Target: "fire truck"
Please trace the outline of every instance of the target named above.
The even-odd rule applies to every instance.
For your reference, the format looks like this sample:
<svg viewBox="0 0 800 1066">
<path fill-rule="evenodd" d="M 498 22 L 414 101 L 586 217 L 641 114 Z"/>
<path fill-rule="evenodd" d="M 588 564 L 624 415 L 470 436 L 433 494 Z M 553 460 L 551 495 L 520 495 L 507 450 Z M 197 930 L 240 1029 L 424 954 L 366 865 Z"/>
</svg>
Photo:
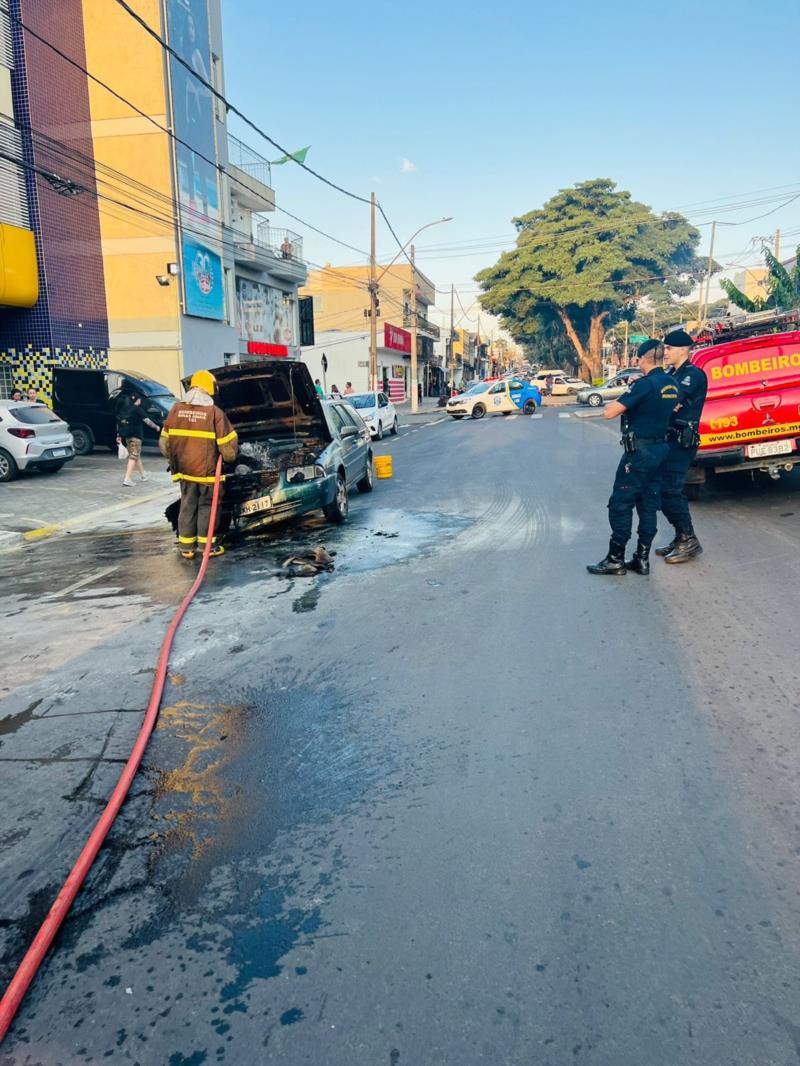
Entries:
<svg viewBox="0 0 800 1066">
<path fill-rule="evenodd" d="M 800 309 L 787 312 L 764 312 L 727 318 L 712 324 L 694 339 L 703 346 L 693 351 L 692 362 L 704 371 L 708 379 L 708 391 L 699 426 L 700 442 L 696 458 L 687 478 L 687 491 L 696 496 L 710 472 L 721 474 L 744 471 L 765 473 L 774 480 L 800 462 Z"/>
</svg>

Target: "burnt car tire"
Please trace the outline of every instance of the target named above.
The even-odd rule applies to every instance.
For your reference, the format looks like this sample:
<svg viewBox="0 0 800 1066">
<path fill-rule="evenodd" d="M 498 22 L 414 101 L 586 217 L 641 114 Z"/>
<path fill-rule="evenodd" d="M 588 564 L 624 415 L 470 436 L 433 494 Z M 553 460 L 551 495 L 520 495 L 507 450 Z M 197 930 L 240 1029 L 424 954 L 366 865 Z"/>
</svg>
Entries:
<svg viewBox="0 0 800 1066">
<path fill-rule="evenodd" d="M 323 507 L 323 512 L 327 520 L 335 524 L 341 524 L 347 520 L 349 509 L 349 501 L 344 474 L 340 473 L 337 475 L 336 488 L 333 501 L 329 504 Z"/>
<path fill-rule="evenodd" d="M 372 455 L 369 455 L 364 477 L 355 484 L 360 493 L 368 493 L 373 491 L 374 486 Z"/>
<path fill-rule="evenodd" d="M 18 474 L 18 468 L 16 463 L 12 456 L 4 450 L 0 448 L 0 482 L 7 482 L 13 480 Z"/>
<path fill-rule="evenodd" d="M 470 416 L 474 419 L 478 419 L 483 418 L 486 413 L 486 409 L 484 405 L 480 404 L 476 404 L 473 408 Z"/>
<path fill-rule="evenodd" d="M 94 446 L 94 439 L 90 429 L 84 427 L 78 426 L 69 428 L 72 435 L 74 451 L 77 456 L 84 456 L 92 453 Z"/>
</svg>

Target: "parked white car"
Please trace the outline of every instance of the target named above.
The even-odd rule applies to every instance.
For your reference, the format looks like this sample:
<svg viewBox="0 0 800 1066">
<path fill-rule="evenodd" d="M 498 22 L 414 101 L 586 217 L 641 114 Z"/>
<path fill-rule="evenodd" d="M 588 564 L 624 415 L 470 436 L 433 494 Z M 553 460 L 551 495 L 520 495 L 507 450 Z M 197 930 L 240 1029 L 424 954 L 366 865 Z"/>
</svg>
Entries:
<svg viewBox="0 0 800 1066">
<path fill-rule="evenodd" d="M 395 435 L 398 428 L 397 412 L 392 402 L 383 392 L 367 392 L 355 394 L 346 395 L 341 398 L 355 408 L 368 427 L 373 439 L 381 440 L 385 431 Z"/>
<path fill-rule="evenodd" d="M 11 481 L 20 471 L 34 469 L 49 473 L 59 471 L 64 464 L 74 458 L 73 438 L 66 423 L 44 404 L 0 399 L 0 482 Z"/>
</svg>

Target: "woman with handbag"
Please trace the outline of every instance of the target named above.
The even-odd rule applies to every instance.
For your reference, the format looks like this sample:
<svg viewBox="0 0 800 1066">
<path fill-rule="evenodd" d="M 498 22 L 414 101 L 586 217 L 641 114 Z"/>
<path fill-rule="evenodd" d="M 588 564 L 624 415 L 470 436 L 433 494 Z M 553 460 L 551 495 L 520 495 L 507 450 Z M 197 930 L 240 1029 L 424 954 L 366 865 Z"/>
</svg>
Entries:
<svg viewBox="0 0 800 1066">
<path fill-rule="evenodd" d="M 138 471 L 142 482 L 146 482 L 149 478 L 144 469 L 141 457 L 141 451 L 145 424 L 157 431 L 161 428 L 145 416 L 141 408 L 142 397 L 137 394 L 131 396 L 128 406 L 121 412 L 118 421 L 118 438 L 127 450 L 127 464 L 125 476 L 123 480 L 123 487 L 133 487 L 133 473 Z"/>
</svg>

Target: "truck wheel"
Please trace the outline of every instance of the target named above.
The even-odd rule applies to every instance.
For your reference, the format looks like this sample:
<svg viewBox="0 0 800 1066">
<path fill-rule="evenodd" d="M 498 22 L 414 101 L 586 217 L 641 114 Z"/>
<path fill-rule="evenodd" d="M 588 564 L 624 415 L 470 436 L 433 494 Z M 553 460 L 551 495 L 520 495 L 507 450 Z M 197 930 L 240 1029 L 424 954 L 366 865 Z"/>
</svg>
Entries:
<svg viewBox="0 0 800 1066">
<path fill-rule="evenodd" d="M 76 455 L 84 456 L 92 453 L 94 446 L 94 440 L 91 431 L 86 427 L 78 426 L 69 428 L 73 438 L 74 451 Z"/>
</svg>

